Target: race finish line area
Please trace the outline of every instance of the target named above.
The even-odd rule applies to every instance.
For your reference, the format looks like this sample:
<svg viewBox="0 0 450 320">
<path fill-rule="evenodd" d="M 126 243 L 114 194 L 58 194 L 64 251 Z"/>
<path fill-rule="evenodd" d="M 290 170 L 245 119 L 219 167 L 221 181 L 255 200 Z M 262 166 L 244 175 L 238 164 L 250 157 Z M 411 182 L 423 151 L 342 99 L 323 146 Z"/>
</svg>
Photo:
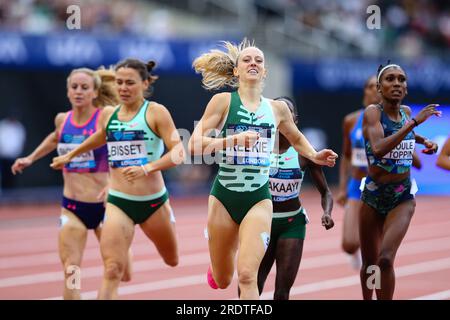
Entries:
<svg viewBox="0 0 450 320">
<path fill-rule="evenodd" d="M 122 283 L 119 288 L 120 299 L 179 300 L 237 299 L 236 273 L 231 285 L 225 290 L 213 290 L 206 284 L 206 273 L 209 263 L 207 241 L 204 236 L 207 210 L 207 197 L 200 197 L 193 200 L 173 199 L 172 203 L 176 217 L 177 234 L 180 241 L 180 261 L 178 267 L 170 268 L 165 265 L 153 246 L 139 230 L 136 234 L 132 247 L 133 255 L 133 280 L 129 283 Z M 0 212 L 2 242 L 0 246 L 0 299 L 61 299 L 61 288 L 63 284 L 63 277 L 57 251 L 59 205 L 21 206 L 1 207 Z M 450 222 L 448 197 L 418 196 L 416 211 L 405 239 L 398 252 L 396 263 L 396 286 L 395 299 L 450 299 L 448 284 L 450 277 Z M 291 300 L 313 299 L 324 300 L 361 299 L 359 274 L 350 265 L 348 257 L 341 250 L 341 231 L 342 209 L 337 206 L 333 213 L 337 227 L 326 232 L 320 224 L 320 199 L 314 190 L 309 190 L 302 195 L 311 221 L 307 226 L 303 257 L 296 280 L 291 290 Z M 103 270 L 98 243 L 92 232 L 88 238 L 81 268 L 81 293 L 83 299 L 95 299 L 101 282 Z M 272 299 L 274 287 L 274 267 L 267 280 L 261 299 Z"/>
</svg>

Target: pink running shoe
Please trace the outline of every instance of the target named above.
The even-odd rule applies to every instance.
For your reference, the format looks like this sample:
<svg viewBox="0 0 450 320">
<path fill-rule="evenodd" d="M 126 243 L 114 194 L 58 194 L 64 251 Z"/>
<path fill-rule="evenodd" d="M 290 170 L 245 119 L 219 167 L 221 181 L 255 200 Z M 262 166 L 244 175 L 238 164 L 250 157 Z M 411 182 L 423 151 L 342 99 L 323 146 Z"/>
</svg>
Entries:
<svg viewBox="0 0 450 320">
<path fill-rule="evenodd" d="M 207 276 L 207 282 L 212 289 L 217 289 L 219 288 L 214 279 L 212 274 L 211 267 L 211 266 L 208 267 Z"/>
</svg>

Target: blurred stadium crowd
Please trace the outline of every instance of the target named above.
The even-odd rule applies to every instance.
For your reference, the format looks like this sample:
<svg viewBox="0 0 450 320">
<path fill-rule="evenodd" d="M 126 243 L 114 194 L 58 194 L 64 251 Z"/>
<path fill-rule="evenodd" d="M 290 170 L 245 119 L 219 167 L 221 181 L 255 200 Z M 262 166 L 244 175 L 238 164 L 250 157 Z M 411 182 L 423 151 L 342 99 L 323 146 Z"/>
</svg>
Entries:
<svg viewBox="0 0 450 320">
<path fill-rule="evenodd" d="M 0 4 L 0 29 L 36 34 L 43 34 L 64 29 L 67 16 L 67 6 L 77 4 L 84 6 L 81 17 L 83 31 L 102 34 L 107 33 L 127 33 L 173 37 L 184 36 L 188 30 L 194 34 L 205 32 L 205 26 L 198 23 L 198 19 L 192 19 L 179 21 L 176 10 L 198 16 L 207 5 L 216 4 L 215 11 L 226 10 L 230 11 L 235 10 L 237 14 L 280 22 L 288 17 L 300 26 L 322 31 L 329 36 L 350 41 L 356 46 L 366 47 L 363 53 L 378 52 L 384 48 L 396 48 L 398 56 L 415 58 L 428 54 L 444 53 L 450 46 L 450 0 L 355 0 L 337 1 L 321 0 L 312 1 L 306 0 L 234 0 L 226 1 L 227 5 L 221 4 L 216 0 L 199 0 L 131 1 L 107 0 L 1 0 Z M 372 4 L 378 5 L 383 13 L 381 33 L 376 36 L 366 26 L 365 22 L 368 16 L 365 9 Z M 262 26 L 255 19 L 253 28 Z M 208 33 L 215 29 L 209 25 Z"/>
</svg>

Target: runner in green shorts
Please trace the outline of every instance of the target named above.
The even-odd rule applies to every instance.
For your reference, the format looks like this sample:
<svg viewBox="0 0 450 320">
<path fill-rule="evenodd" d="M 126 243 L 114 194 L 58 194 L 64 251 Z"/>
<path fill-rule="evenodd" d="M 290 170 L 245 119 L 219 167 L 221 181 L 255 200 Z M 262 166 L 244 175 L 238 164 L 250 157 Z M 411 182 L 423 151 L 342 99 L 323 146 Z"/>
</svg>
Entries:
<svg viewBox="0 0 450 320">
<path fill-rule="evenodd" d="M 319 164 L 334 166 L 337 155 L 331 150 L 316 152 L 294 123 L 290 112 L 285 102 L 266 99 L 262 95 L 263 84 L 266 73 L 264 55 L 261 50 L 244 40 L 238 47 L 225 41 L 226 52 L 218 50 L 213 50 L 198 57 L 193 64 L 196 71 L 202 74 L 204 87 L 211 90 L 229 87 L 237 91 L 220 93 L 213 96 L 208 105 L 190 140 L 189 147 L 192 154 L 210 155 L 215 152 L 219 163 L 219 171 L 212 188 L 209 200 L 207 229 L 211 262 L 207 275 L 208 282 L 212 288 L 227 288 L 231 282 L 235 268 L 234 263 L 238 247 L 237 269 L 241 299 L 258 299 L 257 275 L 259 266 L 269 242 L 272 217 L 272 205 L 269 184 L 270 157 L 273 149 L 276 129 L 285 135 L 299 153 Z M 218 137 L 210 137 L 213 130 L 219 131 Z"/>
<path fill-rule="evenodd" d="M 108 158 L 111 176 L 105 218 L 100 245 L 104 266 L 103 280 L 98 296 L 99 300 L 116 298 L 120 279 L 123 273 L 128 249 L 132 242 L 136 224 L 139 224 L 146 236 L 152 240 L 167 265 L 175 267 L 178 263 L 178 251 L 175 230 L 175 220 L 168 199 L 168 195 L 161 171 L 182 163 L 185 153 L 179 136 L 169 112 L 163 105 L 145 99 L 150 94 L 151 84 L 157 79 L 150 74 L 155 62 L 145 63 L 134 59 L 127 59 L 116 65 L 116 83 L 121 103 L 118 107 L 106 107 L 99 121 L 99 130 L 74 150 L 64 156 L 54 159 L 52 167 L 58 168 L 77 155 L 107 143 L 108 149 Z M 165 145 L 168 151 L 163 155 Z"/>
<path fill-rule="evenodd" d="M 332 195 L 321 167 L 309 160 L 299 155 L 281 133 L 279 137 L 278 150 L 272 153 L 269 184 L 273 206 L 273 213 L 270 242 L 267 250 L 259 268 L 258 277 L 258 288 L 261 295 L 266 279 L 275 261 L 276 261 L 276 274 L 274 300 L 288 300 L 290 290 L 296 278 L 302 256 L 303 245 L 305 237 L 306 225 L 309 221 L 308 216 L 299 198 L 300 192 L 306 169 L 310 170 L 312 181 L 321 195 L 321 202 L 323 210 L 322 225 L 328 230 L 334 226 L 334 222 L 331 216 L 333 205 Z M 297 125 L 297 113 L 295 104 L 290 98 L 282 97 L 274 99 L 286 103 L 291 111 Z"/>
</svg>

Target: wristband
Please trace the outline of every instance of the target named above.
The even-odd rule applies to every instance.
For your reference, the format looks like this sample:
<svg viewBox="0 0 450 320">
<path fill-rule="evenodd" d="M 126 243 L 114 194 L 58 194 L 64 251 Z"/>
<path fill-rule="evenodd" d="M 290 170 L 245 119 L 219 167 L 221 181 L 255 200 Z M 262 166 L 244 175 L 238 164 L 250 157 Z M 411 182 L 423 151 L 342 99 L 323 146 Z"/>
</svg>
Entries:
<svg viewBox="0 0 450 320">
<path fill-rule="evenodd" d="M 414 118 L 410 119 L 415 123 L 415 127 L 417 127 L 419 125 L 416 119 Z"/>
<path fill-rule="evenodd" d="M 141 167 L 144 172 L 145 176 L 148 176 L 148 172 L 144 165 L 141 165 Z"/>
</svg>

